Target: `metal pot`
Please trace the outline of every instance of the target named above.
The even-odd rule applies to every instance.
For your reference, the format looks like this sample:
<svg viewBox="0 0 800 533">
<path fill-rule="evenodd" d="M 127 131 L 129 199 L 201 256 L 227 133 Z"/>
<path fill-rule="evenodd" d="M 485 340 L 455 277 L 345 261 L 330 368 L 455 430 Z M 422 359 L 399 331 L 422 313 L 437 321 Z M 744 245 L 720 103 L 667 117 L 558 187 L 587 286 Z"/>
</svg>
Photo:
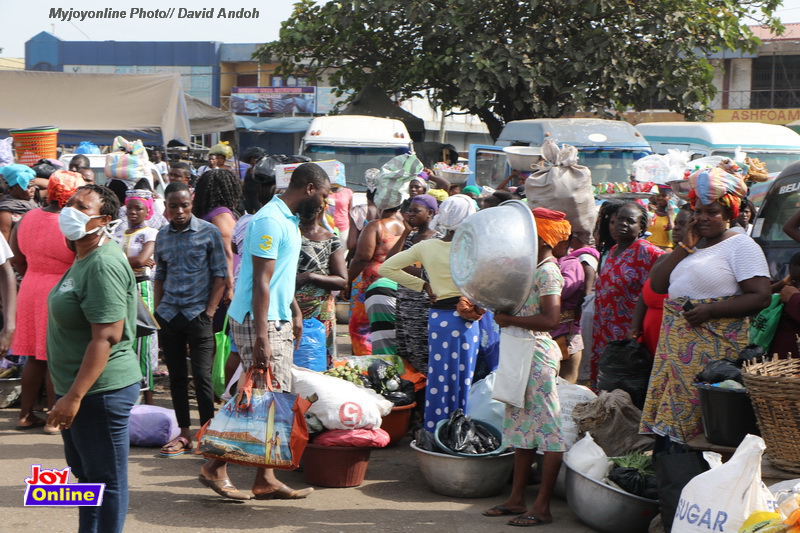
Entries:
<svg viewBox="0 0 800 533">
<path fill-rule="evenodd" d="M 572 469 L 565 461 L 563 465 L 566 469 L 566 489 L 568 504 L 582 522 L 596 530 L 606 533 L 647 533 L 651 521 L 659 512 L 659 502 L 634 495 L 610 486 L 586 476 Z"/>
<path fill-rule="evenodd" d="M 501 493 L 510 478 L 514 462 L 514 451 L 509 451 L 500 455 L 477 457 L 464 457 L 426 451 L 418 448 L 413 440 L 409 445 L 416 453 L 419 466 L 425 482 L 434 493 L 446 496 L 464 498 L 479 498 L 496 496 Z"/>
<path fill-rule="evenodd" d="M 522 308 L 532 289 L 537 262 L 538 245 L 535 219 L 527 205 L 519 200 L 510 200 L 496 207 L 480 211 L 467 218 L 456 230 L 452 241 L 450 264 L 453 281 L 462 294 L 482 307 L 513 314 Z"/>
</svg>

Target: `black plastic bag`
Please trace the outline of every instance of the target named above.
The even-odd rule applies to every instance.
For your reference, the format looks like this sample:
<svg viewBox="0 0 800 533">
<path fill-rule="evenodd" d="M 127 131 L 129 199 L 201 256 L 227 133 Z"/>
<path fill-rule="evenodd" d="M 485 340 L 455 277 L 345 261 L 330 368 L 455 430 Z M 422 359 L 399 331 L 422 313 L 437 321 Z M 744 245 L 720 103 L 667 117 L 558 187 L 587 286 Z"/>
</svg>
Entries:
<svg viewBox="0 0 800 533">
<path fill-rule="evenodd" d="M 710 384 L 719 383 L 728 380 L 733 380 L 743 384 L 741 375 L 741 371 L 736 362 L 729 358 L 723 358 L 725 359 L 710 361 L 703 371 L 697 374 L 696 381 Z"/>
<path fill-rule="evenodd" d="M 670 532 L 682 490 L 693 478 L 709 469 L 708 464 L 702 456 L 702 452 L 678 445 L 673 445 L 669 450 L 654 454 L 654 463 L 658 488 L 659 507 L 665 531 Z"/>
<path fill-rule="evenodd" d="M 302 163 L 311 161 L 310 158 L 299 155 L 268 155 L 257 161 L 253 169 L 253 180 L 258 183 L 271 185 L 276 183 L 276 167 L 279 165 Z"/>
<path fill-rule="evenodd" d="M 763 361 L 763 357 L 767 355 L 763 347 L 754 344 L 750 344 L 741 351 L 735 365 L 741 368 L 744 362 L 748 362 L 753 361 L 759 363 Z"/>
<path fill-rule="evenodd" d="M 650 475 L 645 477 L 645 489 L 640 496 L 648 499 L 655 500 L 659 500 L 658 483 L 658 478 L 654 475 Z"/>
<path fill-rule="evenodd" d="M 469 417 L 464 415 L 462 409 L 458 409 L 452 413 L 448 422 L 443 425 L 439 438 L 443 445 L 452 451 L 465 454 L 479 454 L 491 452 L 500 447 L 500 441 L 485 427 L 476 423 Z"/>
<path fill-rule="evenodd" d="M 609 480 L 614 482 L 623 490 L 633 495 L 641 496 L 646 487 L 646 479 L 642 472 L 636 468 L 624 467 L 616 467 L 611 470 L 607 476 Z"/>
<path fill-rule="evenodd" d="M 437 444 L 432 433 L 423 429 L 419 429 L 415 434 L 415 444 L 417 448 L 427 451 L 436 452 L 440 452 L 441 450 Z"/>
<path fill-rule="evenodd" d="M 385 393 L 384 397 L 390 401 L 396 406 L 403 406 L 412 404 L 416 400 L 415 395 L 414 384 L 407 380 L 399 379 L 401 385 L 399 389 L 395 391 Z"/>
<path fill-rule="evenodd" d="M 652 359 L 647 349 L 636 341 L 632 340 L 624 340 L 610 341 L 602 353 L 598 365 L 598 389 L 609 391 L 620 389 L 630 394 L 632 403 L 638 408 L 642 410 L 645 400 L 652 367 Z"/>
</svg>

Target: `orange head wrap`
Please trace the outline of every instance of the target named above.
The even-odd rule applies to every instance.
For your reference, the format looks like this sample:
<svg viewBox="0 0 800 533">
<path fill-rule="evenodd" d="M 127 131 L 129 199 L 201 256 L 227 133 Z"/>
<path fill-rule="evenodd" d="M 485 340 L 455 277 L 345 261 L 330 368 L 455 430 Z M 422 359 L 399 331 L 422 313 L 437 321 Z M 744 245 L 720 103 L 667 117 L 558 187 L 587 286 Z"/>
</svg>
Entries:
<svg viewBox="0 0 800 533">
<path fill-rule="evenodd" d="M 48 197 L 48 201 L 52 202 L 54 201 L 58 202 L 59 207 L 63 207 L 74 194 L 77 188 L 87 185 L 80 173 L 63 170 L 59 170 L 50 175 L 47 189 Z"/>
<path fill-rule="evenodd" d="M 562 212 L 550 210 L 545 208 L 536 208 L 532 210 L 536 223 L 538 235 L 553 249 L 559 243 L 568 240 L 571 233 L 571 224 L 566 219 L 566 214 Z"/>
</svg>

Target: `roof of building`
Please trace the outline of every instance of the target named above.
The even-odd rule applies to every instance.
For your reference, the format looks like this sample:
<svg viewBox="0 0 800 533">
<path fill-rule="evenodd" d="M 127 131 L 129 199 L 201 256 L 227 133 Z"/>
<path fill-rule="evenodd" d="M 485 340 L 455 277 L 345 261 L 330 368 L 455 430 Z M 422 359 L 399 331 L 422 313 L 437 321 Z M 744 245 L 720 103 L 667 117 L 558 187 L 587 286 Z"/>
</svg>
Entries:
<svg viewBox="0 0 800 533">
<path fill-rule="evenodd" d="M 800 23 L 785 23 L 785 31 L 780 35 L 776 35 L 768 28 L 764 26 L 750 26 L 755 36 L 759 37 L 762 41 L 783 41 L 800 40 Z"/>
</svg>

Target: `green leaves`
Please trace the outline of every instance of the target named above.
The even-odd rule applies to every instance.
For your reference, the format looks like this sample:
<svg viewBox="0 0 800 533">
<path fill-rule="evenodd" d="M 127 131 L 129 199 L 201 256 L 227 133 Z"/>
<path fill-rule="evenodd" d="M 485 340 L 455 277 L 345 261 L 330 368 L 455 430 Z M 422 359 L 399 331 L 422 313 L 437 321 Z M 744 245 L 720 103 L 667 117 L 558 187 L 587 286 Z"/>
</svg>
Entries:
<svg viewBox="0 0 800 533">
<path fill-rule="evenodd" d="M 334 66 L 337 73 L 329 79 L 338 89 L 358 91 L 368 80 L 403 98 L 423 91 L 447 109 L 462 108 L 483 118 L 495 138 L 505 122 L 522 118 L 555 117 L 581 110 L 648 109 L 656 99 L 663 106 L 691 117 L 703 115 L 714 93 L 712 68 L 696 50 L 729 49 L 755 50 L 759 42 L 742 22 L 755 19 L 778 31 L 783 28 L 773 14 L 781 0 L 660 0 L 656 2 L 629 0 L 336 0 L 323 4 L 304 0 L 296 4 L 292 16 L 282 24 L 279 41 L 262 46 L 256 54 L 265 62 L 279 61 L 284 75 L 300 72 L 319 75 Z"/>
</svg>

